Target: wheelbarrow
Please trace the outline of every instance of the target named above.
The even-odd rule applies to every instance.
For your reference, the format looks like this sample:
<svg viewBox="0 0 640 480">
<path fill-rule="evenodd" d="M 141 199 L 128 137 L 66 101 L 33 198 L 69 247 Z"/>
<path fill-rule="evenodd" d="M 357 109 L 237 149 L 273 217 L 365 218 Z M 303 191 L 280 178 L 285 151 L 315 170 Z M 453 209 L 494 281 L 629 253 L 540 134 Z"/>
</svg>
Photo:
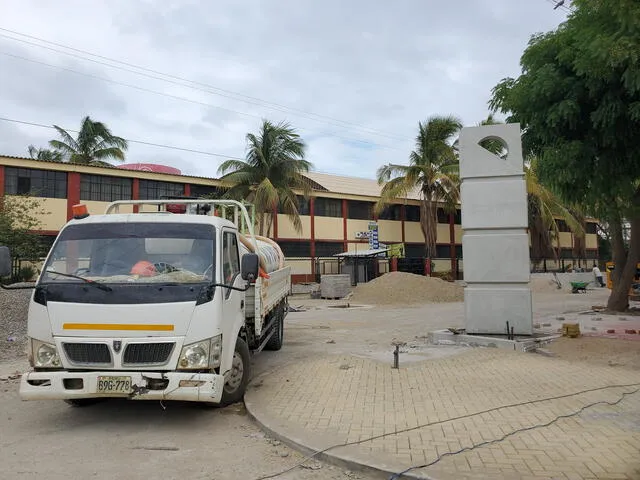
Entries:
<svg viewBox="0 0 640 480">
<path fill-rule="evenodd" d="M 589 282 L 569 282 L 571 283 L 572 291 L 573 294 L 580 293 L 586 293 L 586 287 L 588 286 Z"/>
</svg>

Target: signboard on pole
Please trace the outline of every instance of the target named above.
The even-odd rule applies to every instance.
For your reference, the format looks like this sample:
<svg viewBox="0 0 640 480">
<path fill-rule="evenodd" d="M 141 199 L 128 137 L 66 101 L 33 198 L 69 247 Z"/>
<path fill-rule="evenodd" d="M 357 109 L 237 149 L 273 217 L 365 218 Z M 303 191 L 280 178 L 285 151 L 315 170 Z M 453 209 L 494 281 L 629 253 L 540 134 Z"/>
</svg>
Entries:
<svg viewBox="0 0 640 480">
<path fill-rule="evenodd" d="M 369 237 L 369 249 L 379 249 L 378 230 L 378 226 L 377 222 L 370 221 L 368 225 Z"/>
</svg>

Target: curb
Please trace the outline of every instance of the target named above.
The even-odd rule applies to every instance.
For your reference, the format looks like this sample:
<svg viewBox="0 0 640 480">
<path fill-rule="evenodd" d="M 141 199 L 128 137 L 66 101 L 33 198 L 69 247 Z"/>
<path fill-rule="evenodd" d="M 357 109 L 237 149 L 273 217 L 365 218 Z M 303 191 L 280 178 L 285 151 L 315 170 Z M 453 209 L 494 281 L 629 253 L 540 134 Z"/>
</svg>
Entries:
<svg viewBox="0 0 640 480">
<path fill-rule="evenodd" d="M 252 394 L 260 395 L 257 391 L 251 388 L 246 392 L 244 403 L 249 416 L 266 434 L 308 457 L 335 444 L 335 450 L 342 448 L 349 448 L 337 446 L 336 442 L 323 435 L 315 435 L 314 439 L 308 438 L 310 433 L 305 430 L 282 426 L 278 429 L 276 420 L 261 412 L 255 402 L 251 400 Z M 389 454 L 376 454 L 381 461 L 370 462 L 363 459 L 361 454 L 323 452 L 316 454 L 313 458 L 338 467 L 375 475 L 381 479 L 387 479 L 391 476 L 407 468 L 407 465 L 394 464 L 393 459 L 389 458 Z M 437 478 L 424 474 L 419 475 L 409 472 L 400 477 L 418 480 L 453 480 L 453 477 L 441 477 Z"/>
</svg>

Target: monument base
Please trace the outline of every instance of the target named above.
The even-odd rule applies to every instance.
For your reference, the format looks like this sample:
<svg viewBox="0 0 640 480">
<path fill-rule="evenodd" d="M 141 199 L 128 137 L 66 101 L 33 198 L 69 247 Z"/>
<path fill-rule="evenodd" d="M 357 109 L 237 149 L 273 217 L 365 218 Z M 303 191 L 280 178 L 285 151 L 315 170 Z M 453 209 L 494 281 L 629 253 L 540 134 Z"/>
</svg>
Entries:
<svg viewBox="0 0 640 480">
<path fill-rule="evenodd" d="M 467 334 L 507 335 L 507 323 L 515 335 L 533 335 L 532 295 L 528 284 L 517 285 L 519 284 L 501 286 L 488 284 L 478 285 L 471 284 L 466 287 L 464 292 L 465 310 L 465 327 Z"/>
<path fill-rule="evenodd" d="M 529 336 L 517 336 L 512 340 L 508 339 L 505 335 L 486 336 L 480 335 L 474 335 L 463 333 L 459 334 L 455 334 L 448 330 L 440 330 L 427 333 L 428 337 L 429 343 L 436 345 L 453 345 L 475 347 L 483 347 L 505 349 L 523 352 L 530 352 L 542 347 L 550 343 L 561 336 L 560 334 L 553 335 L 545 334 L 536 334 Z"/>
</svg>

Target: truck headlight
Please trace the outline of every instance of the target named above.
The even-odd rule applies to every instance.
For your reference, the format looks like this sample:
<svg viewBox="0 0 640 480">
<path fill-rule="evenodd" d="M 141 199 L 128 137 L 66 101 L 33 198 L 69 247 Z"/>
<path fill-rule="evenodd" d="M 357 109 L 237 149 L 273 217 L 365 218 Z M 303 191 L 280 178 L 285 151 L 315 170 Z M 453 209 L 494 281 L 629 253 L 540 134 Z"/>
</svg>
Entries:
<svg viewBox="0 0 640 480">
<path fill-rule="evenodd" d="M 182 349 L 178 364 L 179 369 L 206 369 L 209 365 L 209 361 L 210 341 L 207 340 L 184 346 Z"/>
<path fill-rule="evenodd" d="M 34 368 L 59 368 L 61 365 L 60 359 L 55 345 L 36 340 L 32 340 L 31 344 L 33 364 Z"/>
<path fill-rule="evenodd" d="M 222 335 L 218 335 L 209 339 L 184 346 L 182 349 L 178 364 L 178 368 L 182 370 L 198 369 L 217 368 L 220 366 L 222 349 Z"/>
</svg>

